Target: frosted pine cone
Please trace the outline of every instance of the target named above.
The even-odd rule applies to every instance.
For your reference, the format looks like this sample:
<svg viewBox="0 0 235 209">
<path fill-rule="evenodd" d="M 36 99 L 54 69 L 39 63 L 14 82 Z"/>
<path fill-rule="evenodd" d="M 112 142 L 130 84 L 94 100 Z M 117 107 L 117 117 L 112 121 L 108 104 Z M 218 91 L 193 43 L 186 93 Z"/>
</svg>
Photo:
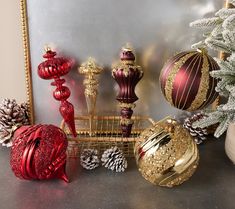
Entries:
<svg viewBox="0 0 235 209">
<path fill-rule="evenodd" d="M 117 146 L 111 148 L 106 150 L 102 155 L 101 162 L 102 160 L 102 165 L 107 168 L 113 171 L 118 172 L 124 172 L 127 167 L 127 161 L 122 152 Z"/>
<path fill-rule="evenodd" d="M 207 139 L 207 137 L 208 133 L 207 128 L 199 128 L 201 127 L 194 128 L 192 127 L 192 123 L 193 123 L 204 117 L 206 117 L 201 113 L 197 113 L 192 116 L 187 118 L 186 118 L 184 122 L 183 127 L 186 128 L 194 139 L 197 144 L 200 144 Z"/>
<path fill-rule="evenodd" d="M 84 149 L 82 153 L 81 154 L 80 159 L 80 163 L 82 167 L 88 170 L 90 170 L 94 169 L 99 166 L 100 161 L 98 157 L 98 150 L 94 149 Z"/>
<path fill-rule="evenodd" d="M 25 125 L 29 124 L 29 114 L 28 109 L 29 111 L 28 106 L 28 105 L 25 101 L 24 103 L 21 103 L 20 106 L 22 110 L 24 113 L 24 120 L 23 125 Z"/>
<path fill-rule="evenodd" d="M 0 143 L 4 146 L 11 147 L 12 145 L 11 137 L 13 136 L 14 130 L 15 129 L 5 127 L 1 125 L 0 126 Z"/>
<path fill-rule="evenodd" d="M 4 99 L 0 105 L 0 142 L 3 146 L 7 146 L 7 147 L 11 146 L 11 139 L 15 130 L 20 126 L 25 125 L 29 123 L 27 111 L 27 107 L 24 103 L 20 105 L 18 105 L 14 99 Z"/>
</svg>

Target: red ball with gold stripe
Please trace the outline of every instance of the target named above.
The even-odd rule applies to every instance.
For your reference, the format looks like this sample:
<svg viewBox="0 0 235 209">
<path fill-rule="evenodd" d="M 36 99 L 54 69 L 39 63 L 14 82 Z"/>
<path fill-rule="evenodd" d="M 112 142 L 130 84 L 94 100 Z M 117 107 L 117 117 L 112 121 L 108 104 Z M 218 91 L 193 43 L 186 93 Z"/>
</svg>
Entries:
<svg viewBox="0 0 235 209">
<path fill-rule="evenodd" d="M 163 94 L 168 102 L 176 108 L 185 110 L 190 111 L 201 109 L 205 107 L 214 102 L 218 95 L 218 93 L 214 90 L 217 84 L 217 80 L 209 75 L 210 71 L 218 70 L 219 66 L 213 58 L 207 54 L 206 50 L 202 49 L 203 50 L 192 51 L 188 51 L 182 52 L 174 56 L 167 61 L 162 70 L 160 76 L 160 83 Z"/>
</svg>

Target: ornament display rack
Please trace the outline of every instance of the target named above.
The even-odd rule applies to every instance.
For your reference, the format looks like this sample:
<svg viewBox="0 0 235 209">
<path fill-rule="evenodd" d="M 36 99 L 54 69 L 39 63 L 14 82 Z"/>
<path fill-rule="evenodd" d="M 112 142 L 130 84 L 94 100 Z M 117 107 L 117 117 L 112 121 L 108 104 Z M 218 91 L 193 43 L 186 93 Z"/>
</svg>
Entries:
<svg viewBox="0 0 235 209">
<path fill-rule="evenodd" d="M 75 124 L 77 133 L 77 137 L 73 137 L 70 132 L 69 129 L 63 120 L 61 123 L 61 129 L 64 130 L 68 138 L 69 143 L 67 151 L 68 157 L 78 157 L 80 153 L 83 149 L 90 148 L 94 148 L 98 150 L 100 155 L 105 150 L 113 146 L 117 146 L 122 150 L 126 157 L 134 157 L 133 149 L 134 147 L 134 143 L 137 139 L 141 132 L 146 128 L 155 123 L 153 119 L 145 116 L 133 116 L 132 119 L 134 122 L 131 135 L 130 137 L 123 137 L 121 128 L 120 123 L 121 117 L 114 115 L 98 116 L 94 116 L 92 120 L 92 131 L 90 131 L 90 115 L 79 116 L 75 117 Z"/>
</svg>

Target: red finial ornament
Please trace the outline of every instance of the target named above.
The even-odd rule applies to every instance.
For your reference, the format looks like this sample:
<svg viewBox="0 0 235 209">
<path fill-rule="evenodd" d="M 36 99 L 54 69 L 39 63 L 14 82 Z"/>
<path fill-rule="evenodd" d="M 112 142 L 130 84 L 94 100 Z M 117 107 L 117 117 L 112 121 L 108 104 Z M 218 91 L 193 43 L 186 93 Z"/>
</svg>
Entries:
<svg viewBox="0 0 235 209">
<path fill-rule="evenodd" d="M 112 75 L 116 82 L 118 83 L 119 87 L 119 92 L 116 98 L 119 102 L 119 104 L 121 108 L 121 123 L 120 121 L 123 136 L 125 137 L 129 137 L 130 136 L 133 123 L 133 120 L 131 120 L 131 117 L 133 113 L 133 110 L 132 110 L 135 106 L 134 102 L 138 100 L 138 98 L 135 93 L 135 88 L 137 84 L 141 79 L 143 76 L 143 72 L 141 67 L 135 64 L 135 56 L 131 48 L 127 43 L 127 46 L 123 47 L 120 54 L 120 62 L 113 66 Z"/>
<path fill-rule="evenodd" d="M 77 135 L 75 127 L 74 116 L 74 109 L 73 105 L 69 102 L 67 100 L 70 96 L 70 91 L 68 87 L 62 85 L 65 83 L 65 79 L 61 79 L 60 77 L 65 75 L 69 72 L 72 67 L 73 63 L 72 61 L 62 57 L 54 57 L 56 56 L 56 52 L 51 50 L 52 49 L 48 48 L 47 47 L 46 52 L 47 53 L 42 56 L 47 60 L 38 65 L 38 75 L 43 79 L 54 79 L 54 82 L 51 83 L 52 86 L 56 86 L 56 88 L 53 93 L 54 98 L 59 101 L 61 102 L 61 104 L 59 110 L 65 122 L 68 126 L 74 137 L 78 136 Z"/>
</svg>

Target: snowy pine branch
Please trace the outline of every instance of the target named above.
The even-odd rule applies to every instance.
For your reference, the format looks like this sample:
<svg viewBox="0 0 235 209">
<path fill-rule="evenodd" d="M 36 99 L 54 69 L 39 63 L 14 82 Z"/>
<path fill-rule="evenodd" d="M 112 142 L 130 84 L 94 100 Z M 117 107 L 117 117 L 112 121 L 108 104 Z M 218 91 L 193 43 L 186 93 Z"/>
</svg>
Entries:
<svg viewBox="0 0 235 209">
<path fill-rule="evenodd" d="M 194 44 L 190 47 L 193 49 L 206 48 L 206 45 L 204 41 L 200 41 L 200 42 Z"/>
<path fill-rule="evenodd" d="M 206 114 L 208 117 L 203 118 L 197 122 L 193 123 L 193 127 L 199 127 L 204 128 L 211 125 L 219 123 L 219 124 L 214 134 L 216 138 L 217 137 L 221 136 L 226 130 L 230 122 L 235 122 L 235 8 L 224 8 L 216 12 L 214 17 L 197 20 L 191 23 L 189 26 L 204 29 L 206 29 L 206 33 L 201 41 L 197 43 L 192 45 L 193 48 L 200 48 L 205 46 L 212 49 L 216 51 L 221 51 L 231 55 L 224 60 L 215 59 L 218 64 L 220 68 L 219 70 L 210 72 L 211 76 L 217 79 L 217 85 L 215 89 L 219 94 L 227 97 L 228 99 L 226 103 L 221 105 L 217 107 L 217 110 Z M 235 6 L 235 0 L 229 1 Z"/>
<path fill-rule="evenodd" d="M 235 67 L 235 52 L 232 52 L 232 53 L 227 59 L 230 64 L 234 67 Z"/>
<path fill-rule="evenodd" d="M 226 44 L 225 42 L 218 40 L 210 38 L 207 38 L 205 41 L 205 42 L 208 47 L 217 51 L 222 51 L 227 53 L 231 53 L 232 51 L 231 46 Z"/>
<path fill-rule="evenodd" d="M 222 33 L 223 37 L 225 41 L 226 42 L 230 44 L 228 45 L 230 45 L 234 44 L 235 40 L 235 31 L 234 30 L 232 31 L 228 30 L 224 30 Z"/>
<path fill-rule="evenodd" d="M 207 116 L 193 123 L 192 126 L 194 128 L 201 127 L 199 128 L 204 128 L 215 124 L 219 122 L 221 117 L 224 115 L 220 112 L 211 112 L 213 113 L 209 113 L 206 115 Z"/>
<path fill-rule="evenodd" d="M 219 17 L 214 17 L 210 18 L 206 18 L 200 19 L 190 23 L 190 27 L 199 28 L 206 28 L 215 26 L 221 23 L 222 23 L 222 19 Z"/>
<path fill-rule="evenodd" d="M 219 121 L 220 123 L 216 130 L 214 134 L 214 136 L 218 138 L 219 137 L 226 131 L 228 127 L 230 122 L 231 122 L 232 118 L 232 115 L 227 115 L 227 117 L 220 118 L 222 119 Z"/>
<path fill-rule="evenodd" d="M 211 32 L 211 36 L 212 36 L 218 39 L 218 38 L 222 38 L 222 31 L 223 27 L 222 29 L 222 24 L 220 24 L 216 26 Z"/>
<path fill-rule="evenodd" d="M 221 78 L 219 79 L 225 78 L 229 76 L 235 76 L 235 71 L 230 71 L 222 70 L 218 70 L 216 71 L 212 71 L 210 74 L 211 76 L 217 78 Z"/>
<path fill-rule="evenodd" d="M 234 71 L 234 67 L 227 61 L 221 60 L 217 58 L 215 58 L 216 61 L 220 68 L 220 70 L 225 71 Z"/>
<path fill-rule="evenodd" d="M 231 96 L 235 98 L 235 86 L 233 85 L 227 85 L 226 88 L 231 94 Z"/>
<path fill-rule="evenodd" d="M 223 23 L 222 22 L 222 26 L 225 30 L 226 29 L 232 30 L 231 29 L 233 30 L 235 26 L 235 14 L 232 15 L 225 19 Z"/>
<path fill-rule="evenodd" d="M 227 84 L 228 85 L 232 83 L 226 80 L 228 79 L 223 79 L 218 82 L 216 87 L 215 90 L 221 94 L 219 95 L 228 95 L 228 92 L 226 88 Z"/>
<path fill-rule="evenodd" d="M 235 14 L 235 9 L 221 8 L 223 9 L 221 9 L 217 12 L 215 13 L 215 17 L 216 16 L 222 19 L 225 19 L 234 14 Z"/>
</svg>

